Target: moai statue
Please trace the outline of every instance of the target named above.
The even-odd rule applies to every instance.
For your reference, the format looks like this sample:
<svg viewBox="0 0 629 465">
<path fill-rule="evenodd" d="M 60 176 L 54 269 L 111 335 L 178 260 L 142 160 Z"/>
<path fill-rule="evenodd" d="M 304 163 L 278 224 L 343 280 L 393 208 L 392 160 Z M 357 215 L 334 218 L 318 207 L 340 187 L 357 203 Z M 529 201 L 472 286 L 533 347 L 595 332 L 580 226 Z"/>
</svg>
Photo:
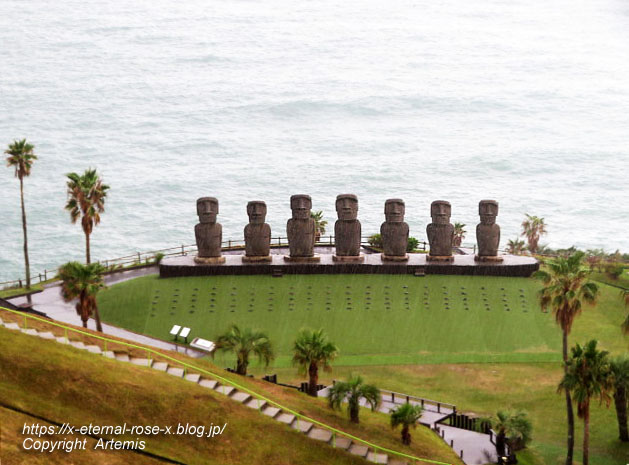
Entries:
<svg viewBox="0 0 629 465">
<path fill-rule="evenodd" d="M 222 227 L 220 223 L 217 223 L 217 215 L 219 212 L 219 207 L 218 200 L 213 197 L 202 197 L 197 200 L 197 212 L 200 223 L 195 226 L 195 235 L 198 253 L 194 260 L 198 264 L 220 264 L 225 262 L 225 257 L 221 255 L 222 232 Z"/>
<path fill-rule="evenodd" d="M 451 206 L 448 201 L 438 200 L 431 203 L 431 211 L 432 223 L 427 226 L 427 234 L 430 246 L 429 254 L 426 260 L 433 261 L 444 261 L 446 262 L 453 261 L 452 250 L 454 231 L 454 226 L 450 224 Z"/>
<path fill-rule="evenodd" d="M 385 203 L 384 214 L 385 212 L 385 221 L 381 226 L 380 230 L 383 248 L 383 252 L 381 256 L 383 261 L 404 261 L 408 260 L 407 249 L 409 233 L 409 228 L 408 224 L 404 222 L 405 208 L 405 202 L 401 199 L 388 199 Z"/>
<path fill-rule="evenodd" d="M 361 224 L 357 218 L 358 212 L 358 199 L 356 195 L 352 194 L 342 194 L 337 196 L 336 201 L 336 208 L 338 219 L 335 223 L 335 234 L 336 254 L 332 256 L 334 261 L 343 262 L 362 262 L 365 258 L 360 254 Z"/>
<path fill-rule="evenodd" d="M 270 253 L 271 227 L 265 221 L 267 210 L 265 202 L 261 201 L 250 201 L 247 205 L 247 213 L 249 217 L 249 223 L 244 227 L 245 247 L 245 254 L 242 258 L 242 262 L 269 262 L 272 260 Z"/>
<path fill-rule="evenodd" d="M 476 226 L 476 235 L 478 247 L 478 252 L 475 258 L 478 261 L 488 261 L 499 262 L 504 261 L 502 257 L 498 255 L 498 251 L 500 240 L 500 226 L 496 224 L 496 219 L 499 209 L 498 202 L 494 200 L 481 200 L 479 203 L 479 213 L 481 222 Z"/>
<path fill-rule="evenodd" d="M 314 255 L 315 233 L 315 224 L 314 220 L 311 216 L 312 201 L 310 196 L 306 195 L 294 195 L 290 197 L 290 202 L 292 213 L 292 218 L 287 221 L 287 233 L 289 244 L 289 256 L 284 256 L 284 260 L 298 262 L 316 262 L 320 260 L 320 257 Z"/>
</svg>

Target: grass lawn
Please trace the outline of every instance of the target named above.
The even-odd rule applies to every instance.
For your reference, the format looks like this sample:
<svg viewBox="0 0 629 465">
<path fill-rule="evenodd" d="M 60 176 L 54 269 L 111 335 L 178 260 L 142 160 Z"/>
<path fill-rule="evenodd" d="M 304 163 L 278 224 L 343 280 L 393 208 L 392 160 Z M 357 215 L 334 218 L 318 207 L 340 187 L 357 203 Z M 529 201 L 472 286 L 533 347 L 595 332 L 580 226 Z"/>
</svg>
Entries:
<svg viewBox="0 0 629 465">
<path fill-rule="evenodd" d="M 456 276 L 428 276 L 421 278 L 402 275 L 323 275 L 271 277 L 267 276 L 229 276 L 161 279 L 153 275 L 118 284 L 99 294 L 99 307 L 104 321 L 165 340 L 173 323 L 192 327 L 191 335 L 213 340 L 233 323 L 267 331 L 276 348 L 278 356 L 274 366 L 289 367 L 292 342 L 301 327 L 323 328 L 342 350 L 338 365 L 368 365 L 432 363 L 515 362 L 543 362 L 560 360 L 560 336 L 552 315 L 538 310 L 536 293 L 540 286 L 534 279 L 518 278 Z M 584 316 L 575 326 L 574 333 L 580 341 L 588 334 L 594 334 L 607 349 L 618 352 L 625 349 L 618 328 L 624 317 L 624 310 L 616 289 L 603 285 L 600 305 L 594 310 L 586 309 Z M 230 362 L 219 357 L 218 363 Z"/>
</svg>

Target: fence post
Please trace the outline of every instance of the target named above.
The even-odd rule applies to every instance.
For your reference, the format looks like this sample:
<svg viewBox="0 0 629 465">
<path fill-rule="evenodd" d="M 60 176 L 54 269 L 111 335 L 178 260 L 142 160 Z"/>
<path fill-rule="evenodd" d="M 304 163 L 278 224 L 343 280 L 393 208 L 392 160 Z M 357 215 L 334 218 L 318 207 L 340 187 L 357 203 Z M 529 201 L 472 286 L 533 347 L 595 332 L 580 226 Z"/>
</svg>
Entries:
<svg viewBox="0 0 629 465">
<path fill-rule="evenodd" d="M 440 413 L 441 413 L 440 410 L 441 405 L 438 401 L 437 406 L 437 412 Z"/>
<path fill-rule="evenodd" d="M 45 268 L 44 273 L 44 279 L 47 280 L 47 271 Z"/>
<path fill-rule="evenodd" d="M 184 249 L 184 245 L 182 243 L 181 248 L 181 254 L 182 256 L 185 255 Z"/>
<path fill-rule="evenodd" d="M 231 238 L 228 242 L 228 249 L 231 249 L 232 247 L 232 243 Z"/>
<path fill-rule="evenodd" d="M 330 245 L 334 244 L 333 243 L 332 239 L 332 235 L 329 236 L 330 241 Z"/>
<path fill-rule="evenodd" d="M 140 252 L 137 253 L 138 257 L 138 263 L 141 264 L 141 256 Z"/>
<path fill-rule="evenodd" d="M 18 279 L 19 286 L 20 288 L 23 287 L 22 280 L 20 279 Z"/>
</svg>

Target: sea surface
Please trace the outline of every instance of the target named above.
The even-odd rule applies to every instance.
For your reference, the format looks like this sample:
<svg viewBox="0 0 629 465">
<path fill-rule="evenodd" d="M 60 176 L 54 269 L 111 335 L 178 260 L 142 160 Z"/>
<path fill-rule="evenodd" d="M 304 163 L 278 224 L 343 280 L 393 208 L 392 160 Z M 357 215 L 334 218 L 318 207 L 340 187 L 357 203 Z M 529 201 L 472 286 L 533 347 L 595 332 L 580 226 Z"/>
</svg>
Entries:
<svg viewBox="0 0 629 465">
<path fill-rule="evenodd" d="M 403 197 L 412 236 L 424 240 L 431 200 L 446 199 L 452 203 L 452 220 L 467 224 L 466 242 L 473 244 L 479 199 L 499 199 L 503 244 L 519 235 L 525 212 L 545 218 L 549 233 L 540 241 L 551 246 L 629 250 L 629 3 L 625 0 L 447 0 L 244 1 L 240 0 L 30 1 L 1 0 L 0 5 L 0 143 L 3 149 L 14 139 L 25 137 L 35 145 L 38 158 L 25 185 L 31 263 L 34 274 L 84 256 L 84 238 L 79 224 L 72 225 L 65 207 L 65 173 L 95 167 L 111 187 L 102 221 L 91 237 L 94 260 L 194 242 L 195 200 L 201 196 L 218 196 L 225 239 L 242 239 L 248 199 L 265 199 L 273 235 L 284 235 L 291 193 L 309 193 L 333 229 L 335 196 L 340 193 L 358 194 L 364 235 L 378 231 L 386 198 Z M 8 167 L 0 170 L 0 282 L 24 276 L 18 181 Z"/>
</svg>

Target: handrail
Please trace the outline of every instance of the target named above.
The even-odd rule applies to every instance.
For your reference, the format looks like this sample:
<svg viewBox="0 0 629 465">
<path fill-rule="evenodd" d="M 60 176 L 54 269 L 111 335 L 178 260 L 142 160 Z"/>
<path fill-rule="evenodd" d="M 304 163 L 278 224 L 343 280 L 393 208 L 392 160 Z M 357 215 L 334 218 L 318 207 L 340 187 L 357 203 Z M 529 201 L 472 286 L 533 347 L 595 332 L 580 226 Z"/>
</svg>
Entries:
<svg viewBox="0 0 629 465">
<path fill-rule="evenodd" d="M 417 457 L 376 445 L 338 429 L 301 414 L 274 401 L 250 389 L 240 385 L 234 381 L 212 372 L 175 358 L 150 348 L 129 343 L 97 335 L 28 314 L 26 313 L 13 310 L 0 306 L 0 309 L 16 315 L 24 317 L 25 329 L 27 318 L 45 323 L 76 333 L 103 341 L 121 345 L 128 347 L 145 351 L 148 354 L 153 354 L 181 365 L 185 368 L 194 370 L 210 376 L 249 394 L 297 417 L 317 425 L 333 433 L 333 441 L 335 441 L 335 433 L 372 448 L 376 452 L 383 452 L 415 461 L 419 461 L 436 465 L 452 465 L 445 462 L 422 458 Z"/>
</svg>

